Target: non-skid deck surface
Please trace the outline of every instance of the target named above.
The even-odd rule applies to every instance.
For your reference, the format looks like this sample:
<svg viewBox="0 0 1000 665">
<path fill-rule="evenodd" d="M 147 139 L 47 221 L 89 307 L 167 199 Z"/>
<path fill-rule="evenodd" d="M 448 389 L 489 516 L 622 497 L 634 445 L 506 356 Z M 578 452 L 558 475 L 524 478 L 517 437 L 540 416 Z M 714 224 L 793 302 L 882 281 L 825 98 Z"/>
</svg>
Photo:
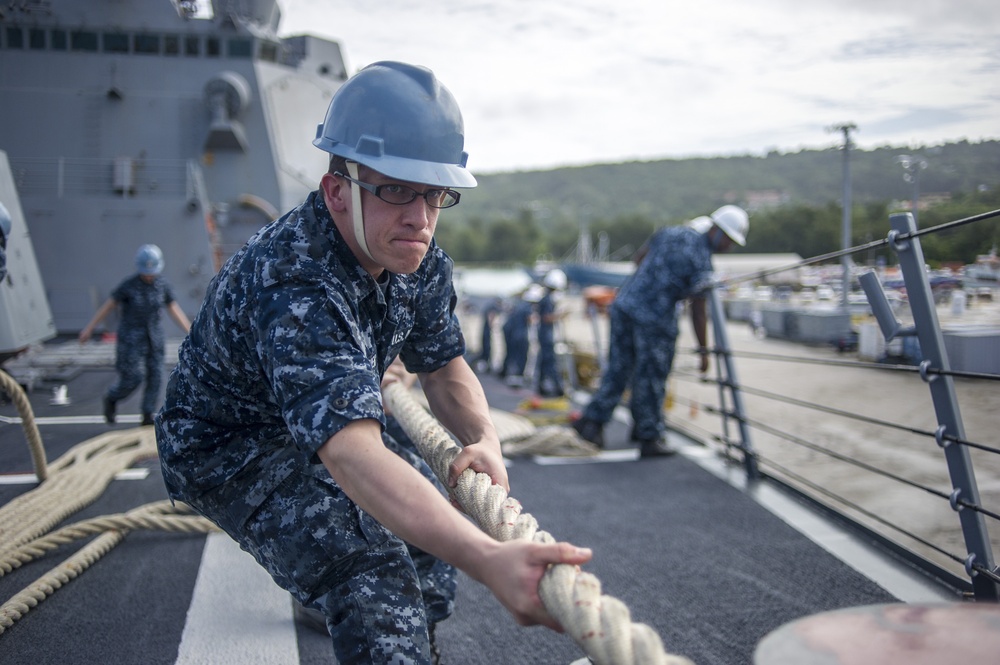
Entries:
<svg viewBox="0 0 1000 665">
<path fill-rule="evenodd" d="M 653 626 L 668 649 L 703 665 L 752 663 L 753 648 L 766 633 L 793 619 L 829 609 L 892 601 L 892 596 L 848 567 L 743 494 L 683 456 L 655 460 L 548 465 L 529 459 L 515 459 L 509 469 L 512 495 L 556 538 L 594 549 L 594 560 L 584 568 L 602 580 L 604 592 L 625 602 L 635 620 Z M 206 542 L 205 536 L 137 532 L 0 636 L 0 663 L 177 662 Z M 566 664 L 584 655 L 569 637 L 538 628 L 520 628 L 482 586 L 462 577 L 455 616 L 440 626 L 439 637 L 447 665 Z M 117 480 L 98 502 L 73 518 L 112 513 L 165 497 L 155 460 L 150 460 L 147 480 Z M 228 583 L 232 599 L 210 618 L 221 626 L 196 626 L 222 634 L 234 630 L 244 644 L 242 664 L 262 633 L 244 627 L 266 600 L 244 600 L 243 587 L 253 586 L 249 577 Z M 37 390 L 31 397 L 38 416 L 99 413 L 100 395 L 113 373 L 85 371 L 70 383 L 71 406 L 48 406 L 49 394 Z M 333 660 L 328 640 L 306 629 L 292 627 L 285 663 L 321 663 Z M 0 474 L 25 473 L 32 468 L 19 427 L 0 424 Z M 0 578 L 0 602 L 4 602 L 76 548 L 67 546 L 45 559 Z M 43 426 L 42 431 L 53 458 L 73 444 L 106 430 L 105 425 Z M 487 376 L 484 381 L 494 407 L 511 409 L 527 394 L 507 389 Z M 236 662 L 220 637 L 216 650 L 200 654 L 204 663 Z M 291 623 L 291 609 L 279 593 L 276 613 L 263 620 Z M 0 486 L 0 500 L 7 503 L 26 486 Z M 609 428 L 611 446 L 624 446 L 624 430 Z M 0 415 L 15 415 L 12 405 L 4 405 Z"/>
</svg>

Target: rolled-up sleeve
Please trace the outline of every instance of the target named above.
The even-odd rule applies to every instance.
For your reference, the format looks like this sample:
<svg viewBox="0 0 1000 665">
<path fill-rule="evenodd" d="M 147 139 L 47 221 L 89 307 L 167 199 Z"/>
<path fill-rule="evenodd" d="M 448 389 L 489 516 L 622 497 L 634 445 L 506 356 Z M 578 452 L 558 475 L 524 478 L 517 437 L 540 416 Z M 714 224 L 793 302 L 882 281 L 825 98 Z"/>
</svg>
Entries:
<svg viewBox="0 0 1000 665">
<path fill-rule="evenodd" d="M 258 309 L 258 356 L 265 364 L 264 371 L 269 376 L 275 396 L 295 445 L 311 456 L 331 437 L 353 420 L 372 419 L 384 424 L 379 375 L 373 362 L 374 351 L 369 337 L 361 335 L 351 305 L 339 294 L 314 282 L 300 282 L 265 291 Z"/>
</svg>

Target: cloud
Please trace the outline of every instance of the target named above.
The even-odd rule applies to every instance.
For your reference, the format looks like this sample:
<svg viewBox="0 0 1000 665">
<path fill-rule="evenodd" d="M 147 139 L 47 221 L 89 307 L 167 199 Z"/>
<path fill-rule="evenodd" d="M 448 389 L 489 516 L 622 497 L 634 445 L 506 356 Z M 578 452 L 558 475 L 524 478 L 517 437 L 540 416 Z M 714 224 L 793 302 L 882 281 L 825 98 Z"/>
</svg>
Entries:
<svg viewBox="0 0 1000 665">
<path fill-rule="evenodd" d="M 966 0 L 960 7 L 943 0 L 762 0 L 756 3 L 722 0 L 707 4 L 672 0 L 563 0 L 557 4 L 526 0 L 385 0 L 376 5 L 355 0 L 331 10 L 326 0 L 284 0 L 282 33 L 308 32 L 340 41 L 352 70 L 379 59 L 396 59 L 429 65 L 456 96 L 465 116 L 470 166 L 484 172 L 679 156 L 729 154 L 833 145 L 837 139 L 824 128 L 840 121 L 856 122 L 859 146 L 878 145 L 900 140 L 930 143 L 962 138 L 973 140 L 1000 136 L 1000 48 L 994 35 L 1000 22 L 1000 4 L 989 0 Z"/>
<path fill-rule="evenodd" d="M 922 132 L 933 129 L 957 125 L 969 120 L 969 115 L 960 109 L 946 108 L 922 108 L 918 109 L 910 109 L 888 118 L 870 123 L 866 126 L 866 130 L 879 134 L 894 135 L 904 135 Z"/>
</svg>

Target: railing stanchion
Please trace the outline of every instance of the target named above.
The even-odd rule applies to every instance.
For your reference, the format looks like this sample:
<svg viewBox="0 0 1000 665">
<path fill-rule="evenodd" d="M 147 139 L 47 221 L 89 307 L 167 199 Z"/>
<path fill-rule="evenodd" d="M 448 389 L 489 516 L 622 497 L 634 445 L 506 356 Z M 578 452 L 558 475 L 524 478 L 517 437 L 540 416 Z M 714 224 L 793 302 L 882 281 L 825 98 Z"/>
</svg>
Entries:
<svg viewBox="0 0 1000 665">
<path fill-rule="evenodd" d="M 725 381 L 719 383 L 721 388 L 724 382 L 729 386 L 734 415 L 739 427 L 744 466 L 747 478 L 752 480 L 759 478 L 759 471 L 751 442 L 749 429 L 747 425 L 740 391 L 727 334 L 723 308 L 716 289 L 708 289 L 707 297 L 712 321 L 716 361 Z M 729 416 L 725 413 L 724 400 L 720 400 L 723 407 L 723 431 L 727 433 L 726 420 Z"/>
<path fill-rule="evenodd" d="M 918 237 L 910 235 L 917 231 L 915 221 L 910 213 L 890 215 L 889 244 L 897 253 L 907 292 L 922 356 L 929 367 L 947 372 L 950 366 L 925 266 L 924 257 Z M 980 566 L 990 571 L 994 570 L 992 550 L 983 514 L 975 510 L 964 509 L 959 502 L 952 502 L 958 513 L 968 554 L 966 569 L 971 578 L 974 596 L 979 600 L 1000 601 L 1000 587 L 986 575 L 977 574 L 973 566 Z M 928 383 L 939 426 L 944 428 L 944 432 L 962 439 L 966 437 L 955 391 L 953 376 L 945 374 L 934 374 L 929 377 Z M 968 448 L 963 445 L 949 445 L 943 448 L 955 496 L 970 504 L 980 506 L 980 497 Z"/>
</svg>

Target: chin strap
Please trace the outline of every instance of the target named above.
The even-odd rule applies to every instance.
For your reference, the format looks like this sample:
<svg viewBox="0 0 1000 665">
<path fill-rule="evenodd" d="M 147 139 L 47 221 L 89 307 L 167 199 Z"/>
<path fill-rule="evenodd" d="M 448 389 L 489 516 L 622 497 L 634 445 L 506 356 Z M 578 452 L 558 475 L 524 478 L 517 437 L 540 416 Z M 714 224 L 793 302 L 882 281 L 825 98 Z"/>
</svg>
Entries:
<svg viewBox="0 0 1000 665">
<path fill-rule="evenodd" d="M 351 183 L 352 199 L 352 220 L 355 238 L 362 252 L 372 261 L 377 263 L 371 254 L 366 242 L 361 197 L 361 187 L 355 183 Z M 358 163 L 349 160 L 346 165 L 349 174 L 353 179 L 358 180 L 359 178 Z"/>
</svg>

